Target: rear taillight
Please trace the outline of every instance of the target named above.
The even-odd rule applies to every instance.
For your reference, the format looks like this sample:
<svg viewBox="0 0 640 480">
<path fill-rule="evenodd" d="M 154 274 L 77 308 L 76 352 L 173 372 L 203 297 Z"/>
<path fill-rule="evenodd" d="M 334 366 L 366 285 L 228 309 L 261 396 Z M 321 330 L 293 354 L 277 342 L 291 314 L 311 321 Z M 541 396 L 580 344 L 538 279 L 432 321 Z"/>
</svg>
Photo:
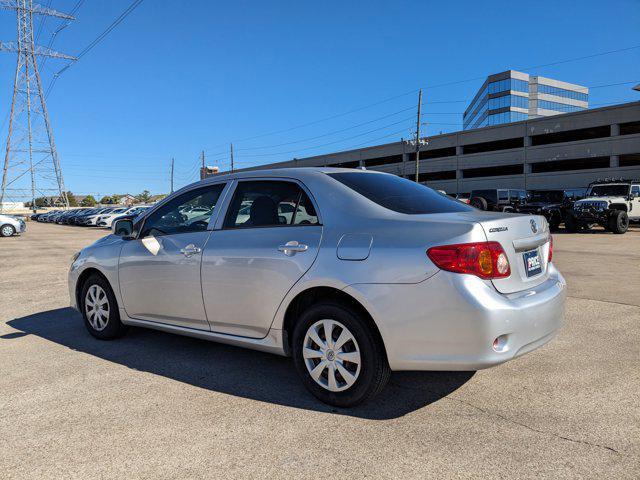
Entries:
<svg viewBox="0 0 640 480">
<path fill-rule="evenodd" d="M 508 259 L 500 243 L 496 242 L 477 242 L 472 243 L 438 246 L 428 249 L 427 254 L 433 263 L 441 269 L 453 272 L 460 273 L 472 274 L 484 279 L 491 279 L 504 278 L 510 276 L 510 267 Z"/>
<path fill-rule="evenodd" d="M 552 235 L 549 235 L 549 249 L 548 262 L 550 262 L 552 261 L 553 253 L 553 239 Z"/>
</svg>

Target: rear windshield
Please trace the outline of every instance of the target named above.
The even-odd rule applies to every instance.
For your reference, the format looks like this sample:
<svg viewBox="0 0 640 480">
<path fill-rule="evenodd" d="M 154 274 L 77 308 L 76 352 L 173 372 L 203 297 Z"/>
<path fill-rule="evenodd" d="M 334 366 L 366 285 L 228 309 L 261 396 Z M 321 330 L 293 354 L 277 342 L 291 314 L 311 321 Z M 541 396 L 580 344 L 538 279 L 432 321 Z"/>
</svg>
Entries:
<svg viewBox="0 0 640 480">
<path fill-rule="evenodd" d="M 429 214 L 470 211 L 474 209 L 459 201 L 440 194 L 427 187 L 397 176 L 388 174 L 379 174 L 359 172 L 346 172 L 342 173 L 333 173 L 328 175 L 338 181 L 377 204 L 396 212 L 407 214 Z"/>
</svg>

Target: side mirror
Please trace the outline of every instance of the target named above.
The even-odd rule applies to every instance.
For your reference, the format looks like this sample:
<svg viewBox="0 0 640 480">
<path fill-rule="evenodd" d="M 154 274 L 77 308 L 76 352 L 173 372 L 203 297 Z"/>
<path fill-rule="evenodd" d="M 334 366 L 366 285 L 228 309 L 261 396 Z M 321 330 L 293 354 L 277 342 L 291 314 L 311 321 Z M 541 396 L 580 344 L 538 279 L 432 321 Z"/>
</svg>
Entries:
<svg viewBox="0 0 640 480">
<path fill-rule="evenodd" d="M 130 219 L 119 219 L 114 222 L 112 228 L 113 233 L 118 236 L 125 238 L 132 238 L 133 232 L 133 221 Z"/>
</svg>

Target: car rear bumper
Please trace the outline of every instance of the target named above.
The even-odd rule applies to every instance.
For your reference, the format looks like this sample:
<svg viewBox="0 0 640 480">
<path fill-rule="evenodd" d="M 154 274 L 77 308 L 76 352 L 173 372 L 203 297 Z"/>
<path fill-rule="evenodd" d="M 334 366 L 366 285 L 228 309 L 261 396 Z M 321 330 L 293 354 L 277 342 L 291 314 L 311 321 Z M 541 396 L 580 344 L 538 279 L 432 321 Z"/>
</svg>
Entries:
<svg viewBox="0 0 640 480">
<path fill-rule="evenodd" d="M 567 282 L 551 263 L 550 276 L 544 283 L 524 291 L 506 295 L 499 293 L 489 282 L 470 275 L 463 275 L 442 271 L 420 284 L 360 284 L 348 286 L 344 291 L 361 300 L 372 315 L 381 333 L 392 370 L 477 370 L 500 364 L 534 350 L 550 341 L 563 324 Z M 502 335 L 504 340 L 503 348 L 496 351 L 493 347 L 494 340 Z"/>
</svg>

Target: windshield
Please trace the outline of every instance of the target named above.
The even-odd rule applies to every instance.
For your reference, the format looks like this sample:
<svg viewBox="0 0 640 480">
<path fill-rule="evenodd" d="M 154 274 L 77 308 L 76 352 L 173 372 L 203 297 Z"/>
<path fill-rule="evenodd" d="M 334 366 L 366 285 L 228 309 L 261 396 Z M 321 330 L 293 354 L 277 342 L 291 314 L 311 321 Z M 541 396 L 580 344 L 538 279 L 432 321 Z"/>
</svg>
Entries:
<svg viewBox="0 0 640 480">
<path fill-rule="evenodd" d="M 608 184 L 606 185 L 594 185 L 590 187 L 587 193 L 587 197 L 608 196 L 625 196 L 629 194 L 629 184 Z"/>
<path fill-rule="evenodd" d="M 379 205 L 399 213 L 410 214 L 426 214 L 473 211 L 473 208 L 462 203 L 440 194 L 428 187 L 394 175 L 359 172 L 330 173 L 329 176 Z"/>
<path fill-rule="evenodd" d="M 532 191 L 527 193 L 527 202 L 562 202 L 564 199 L 564 191 Z"/>
</svg>

